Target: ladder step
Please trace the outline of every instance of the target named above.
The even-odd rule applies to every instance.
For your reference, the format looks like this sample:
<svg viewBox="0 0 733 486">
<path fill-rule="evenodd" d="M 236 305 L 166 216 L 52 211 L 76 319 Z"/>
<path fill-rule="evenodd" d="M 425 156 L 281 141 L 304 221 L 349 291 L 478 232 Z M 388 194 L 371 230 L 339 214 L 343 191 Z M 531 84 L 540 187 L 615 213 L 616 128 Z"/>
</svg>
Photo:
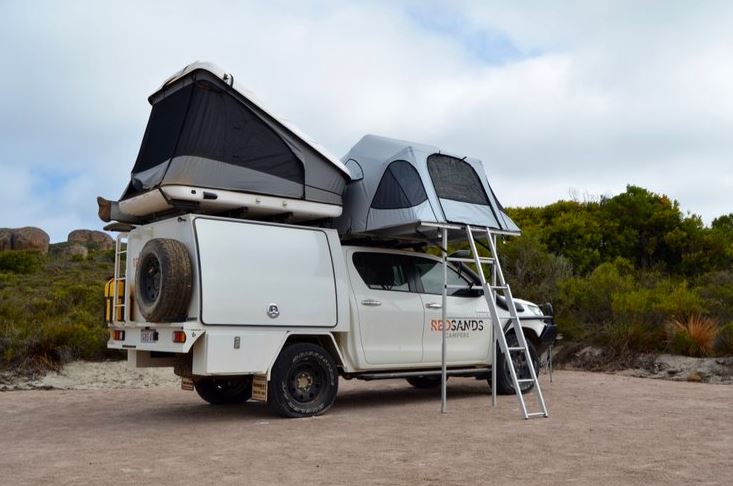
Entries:
<svg viewBox="0 0 733 486">
<path fill-rule="evenodd" d="M 547 415 L 543 412 L 535 412 L 531 413 L 528 413 L 527 415 L 528 417 L 539 416 L 545 416 Z"/>
<path fill-rule="evenodd" d="M 508 349 L 510 352 L 513 351 L 522 351 L 526 349 L 525 347 L 521 346 L 517 347 L 508 347 Z"/>
<path fill-rule="evenodd" d="M 507 288 L 507 286 L 505 285 L 494 285 L 489 287 L 492 289 L 497 290 L 506 290 Z"/>
<path fill-rule="evenodd" d="M 480 286 L 472 286 L 453 284 L 447 284 L 446 287 L 448 289 L 472 289 L 470 290 L 482 289 L 482 287 Z"/>
<path fill-rule="evenodd" d="M 534 380 L 530 378 L 528 379 L 518 379 L 517 382 L 521 384 L 522 383 L 534 383 Z"/>
</svg>

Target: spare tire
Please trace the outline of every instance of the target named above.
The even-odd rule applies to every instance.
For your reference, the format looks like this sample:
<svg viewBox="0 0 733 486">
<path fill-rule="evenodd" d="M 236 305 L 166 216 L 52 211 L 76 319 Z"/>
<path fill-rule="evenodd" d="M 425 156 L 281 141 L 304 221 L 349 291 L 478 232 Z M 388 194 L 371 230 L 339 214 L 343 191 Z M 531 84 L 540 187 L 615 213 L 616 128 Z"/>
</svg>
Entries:
<svg viewBox="0 0 733 486">
<path fill-rule="evenodd" d="M 192 291 L 192 268 L 191 259 L 187 249 L 180 241 L 159 238 L 148 241 L 139 254 L 135 282 L 135 293 L 139 309 L 148 322 L 172 322 L 181 321 L 186 319 Z"/>
</svg>

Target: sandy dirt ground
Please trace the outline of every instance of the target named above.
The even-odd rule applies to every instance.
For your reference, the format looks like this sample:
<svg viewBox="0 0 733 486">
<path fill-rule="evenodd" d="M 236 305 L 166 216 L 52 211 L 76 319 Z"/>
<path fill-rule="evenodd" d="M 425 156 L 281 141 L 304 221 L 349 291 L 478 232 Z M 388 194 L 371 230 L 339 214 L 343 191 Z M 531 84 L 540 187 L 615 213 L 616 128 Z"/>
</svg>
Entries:
<svg viewBox="0 0 733 486">
<path fill-rule="evenodd" d="M 665 381 L 595 373 L 559 371 L 552 385 L 542 376 L 551 417 L 521 421 L 515 397 L 500 397 L 498 407 L 492 410 L 487 383 L 468 379 L 452 379 L 449 383 L 449 414 L 439 414 L 439 390 L 415 390 L 403 381 L 351 382 L 342 380 L 337 404 L 325 416 L 291 420 L 275 418 L 262 404 L 216 407 L 205 404 L 195 394 L 167 385 L 144 389 L 35 390 L 0 393 L 0 467 L 2 484 L 457 484 L 641 484 L 731 484 L 733 473 L 733 386 Z"/>
</svg>

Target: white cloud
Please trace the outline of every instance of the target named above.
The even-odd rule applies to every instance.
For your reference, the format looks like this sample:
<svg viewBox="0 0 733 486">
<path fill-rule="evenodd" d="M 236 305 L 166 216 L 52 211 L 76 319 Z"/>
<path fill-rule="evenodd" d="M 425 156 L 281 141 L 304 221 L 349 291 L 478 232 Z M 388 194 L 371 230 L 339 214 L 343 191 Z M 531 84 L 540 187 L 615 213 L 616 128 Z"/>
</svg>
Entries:
<svg viewBox="0 0 733 486">
<path fill-rule="evenodd" d="M 3 2 L 0 6 L 0 54 L 6 68 L 0 80 L 0 204 L 0 226 L 27 224 L 41 225 L 58 241 L 76 226 L 97 227 L 95 195 L 116 196 L 124 189 L 150 110 L 145 98 L 170 74 L 195 59 L 215 61 L 260 95 L 261 99 L 340 155 L 365 133 L 378 133 L 441 145 L 450 150 L 482 158 L 488 166 L 495 190 L 506 205 L 544 204 L 566 196 L 569 189 L 600 194 L 620 191 L 629 182 L 678 198 L 683 208 L 703 215 L 706 220 L 733 210 L 726 200 L 733 187 L 730 175 L 733 119 L 733 13 L 727 3 L 653 2 L 512 3 L 502 2 L 408 2 L 222 2 L 204 7 L 200 2 Z M 469 30 L 472 37 L 499 38 L 515 48 L 518 57 L 491 63 L 454 28 L 437 29 L 417 20 L 414 12 Z M 58 189 L 43 194 L 38 188 L 46 174 L 66 174 Z"/>
</svg>

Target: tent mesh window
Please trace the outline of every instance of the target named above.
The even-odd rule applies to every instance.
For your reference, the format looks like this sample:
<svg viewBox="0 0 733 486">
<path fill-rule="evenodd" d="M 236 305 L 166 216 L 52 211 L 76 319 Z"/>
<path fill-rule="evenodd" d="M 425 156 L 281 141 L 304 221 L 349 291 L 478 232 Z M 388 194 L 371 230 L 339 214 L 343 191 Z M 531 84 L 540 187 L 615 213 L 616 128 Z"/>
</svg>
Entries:
<svg viewBox="0 0 733 486">
<path fill-rule="evenodd" d="M 434 187 L 439 198 L 452 200 L 460 202 L 489 206 L 489 202 L 481 181 L 471 165 L 460 159 L 440 154 L 433 154 L 427 159 L 428 168 Z"/>
<path fill-rule="evenodd" d="M 167 161 L 173 156 L 179 136 L 185 120 L 187 110 L 193 90 L 193 84 L 180 89 L 153 105 L 151 113 L 143 138 L 140 150 L 132 172 L 136 173 L 144 171 Z"/>
<path fill-rule="evenodd" d="M 178 90 L 159 101 L 153 107 L 133 173 L 137 173 L 156 166 L 176 156 L 197 156 L 251 169 L 303 184 L 304 180 L 304 166 L 279 136 L 249 108 L 225 91 L 205 81 L 198 81 Z"/>
<path fill-rule="evenodd" d="M 304 168 L 283 140 L 254 113 L 228 93 L 207 82 L 198 81 L 175 155 L 191 155 L 204 157 L 259 171 L 302 184 L 304 180 Z"/>
<path fill-rule="evenodd" d="M 417 206 L 427 200 L 427 195 L 417 171 L 409 162 L 401 160 L 391 162 L 386 169 L 372 200 L 371 208 L 378 209 L 399 209 Z"/>
</svg>

